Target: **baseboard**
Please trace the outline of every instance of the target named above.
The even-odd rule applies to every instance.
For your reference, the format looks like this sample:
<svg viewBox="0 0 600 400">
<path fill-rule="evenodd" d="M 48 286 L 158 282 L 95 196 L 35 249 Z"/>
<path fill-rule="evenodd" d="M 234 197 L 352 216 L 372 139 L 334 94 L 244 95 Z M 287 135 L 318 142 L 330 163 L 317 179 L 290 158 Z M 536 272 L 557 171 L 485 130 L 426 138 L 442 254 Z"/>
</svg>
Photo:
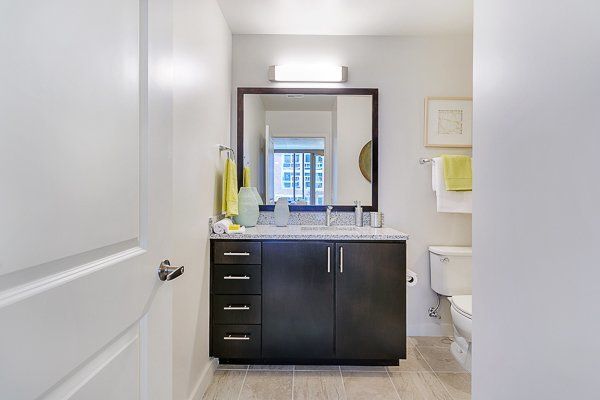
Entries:
<svg viewBox="0 0 600 400">
<path fill-rule="evenodd" d="M 424 324 L 414 325 L 407 327 L 407 336 L 453 336 L 453 327 L 451 323 L 441 322 L 437 322 L 433 323 L 428 323 Z"/>
<path fill-rule="evenodd" d="M 218 366 L 218 359 L 212 357 L 204 369 L 199 378 L 189 399 L 190 400 L 201 400 L 205 393 L 213 378 L 215 371 Z"/>
</svg>

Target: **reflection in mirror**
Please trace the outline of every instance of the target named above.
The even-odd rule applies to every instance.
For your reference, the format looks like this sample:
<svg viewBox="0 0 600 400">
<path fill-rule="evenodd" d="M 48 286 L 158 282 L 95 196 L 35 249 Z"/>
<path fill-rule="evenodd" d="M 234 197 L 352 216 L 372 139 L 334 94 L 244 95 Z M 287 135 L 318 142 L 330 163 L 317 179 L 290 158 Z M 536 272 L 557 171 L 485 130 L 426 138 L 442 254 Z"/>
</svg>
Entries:
<svg viewBox="0 0 600 400">
<path fill-rule="evenodd" d="M 373 97 L 369 95 L 245 94 L 243 102 L 244 110 L 243 160 L 245 166 L 250 168 L 251 181 L 267 205 L 273 205 L 280 197 L 286 197 L 292 205 L 320 206 L 327 205 L 351 205 L 357 200 L 367 207 L 372 204 L 371 171 L 371 144 L 373 128 L 372 113 Z"/>
</svg>

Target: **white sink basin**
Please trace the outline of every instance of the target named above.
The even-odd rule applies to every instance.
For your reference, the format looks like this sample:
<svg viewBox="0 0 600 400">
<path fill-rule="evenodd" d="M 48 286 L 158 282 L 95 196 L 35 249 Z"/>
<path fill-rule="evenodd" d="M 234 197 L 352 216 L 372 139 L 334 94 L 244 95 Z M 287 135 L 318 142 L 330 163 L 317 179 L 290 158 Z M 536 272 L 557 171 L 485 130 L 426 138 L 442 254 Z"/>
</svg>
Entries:
<svg viewBox="0 0 600 400">
<path fill-rule="evenodd" d="M 357 230 L 357 226 L 303 226 L 302 225 L 301 230 L 306 231 L 353 231 Z"/>
</svg>

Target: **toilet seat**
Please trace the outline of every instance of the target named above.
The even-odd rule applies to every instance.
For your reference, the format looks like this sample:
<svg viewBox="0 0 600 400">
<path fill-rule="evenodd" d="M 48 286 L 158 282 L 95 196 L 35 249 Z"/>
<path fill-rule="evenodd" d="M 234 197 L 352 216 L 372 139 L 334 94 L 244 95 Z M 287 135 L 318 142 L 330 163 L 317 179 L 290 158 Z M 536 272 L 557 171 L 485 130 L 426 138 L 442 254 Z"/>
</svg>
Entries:
<svg viewBox="0 0 600 400">
<path fill-rule="evenodd" d="M 472 295 L 460 295 L 456 296 L 453 296 L 449 298 L 452 307 L 460 314 L 468 319 L 472 319 Z"/>
</svg>

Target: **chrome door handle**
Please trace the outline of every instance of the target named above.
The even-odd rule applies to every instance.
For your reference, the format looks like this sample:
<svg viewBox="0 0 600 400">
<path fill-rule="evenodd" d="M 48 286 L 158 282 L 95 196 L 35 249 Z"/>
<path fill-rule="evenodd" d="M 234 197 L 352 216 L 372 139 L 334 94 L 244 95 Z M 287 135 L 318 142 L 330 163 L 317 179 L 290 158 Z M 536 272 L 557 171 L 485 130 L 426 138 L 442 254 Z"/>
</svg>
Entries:
<svg viewBox="0 0 600 400">
<path fill-rule="evenodd" d="M 226 252 L 222 254 L 225 256 L 248 256 L 251 254 L 248 252 Z"/>
<path fill-rule="evenodd" d="M 248 280 L 251 278 L 248 276 L 235 276 L 230 275 L 222 277 L 224 278 L 222 279 L 226 280 Z"/>
<path fill-rule="evenodd" d="M 331 271 L 331 247 L 327 247 L 327 272 L 330 273 Z"/>
<path fill-rule="evenodd" d="M 240 336 L 239 336 L 228 335 L 223 337 L 224 340 L 235 340 L 246 341 L 251 339 L 246 335 Z"/>
<path fill-rule="evenodd" d="M 223 309 L 227 311 L 237 311 L 250 310 L 250 306 L 249 306 L 243 305 L 245 306 L 225 306 Z"/>
<path fill-rule="evenodd" d="M 160 265 L 158 269 L 158 276 L 161 281 L 169 281 L 174 279 L 178 277 L 184 273 L 184 266 L 176 267 L 172 267 L 169 260 L 164 260 Z"/>
<path fill-rule="evenodd" d="M 343 273 L 343 247 L 340 247 L 340 273 Z"/>
<path fill-rule="evenodd" d="M 450 261 L 451 260 L 447 257 L 443 257 L 439 259 L 441 260 L 439 261 L 446 263 Z"/>
</svg>

